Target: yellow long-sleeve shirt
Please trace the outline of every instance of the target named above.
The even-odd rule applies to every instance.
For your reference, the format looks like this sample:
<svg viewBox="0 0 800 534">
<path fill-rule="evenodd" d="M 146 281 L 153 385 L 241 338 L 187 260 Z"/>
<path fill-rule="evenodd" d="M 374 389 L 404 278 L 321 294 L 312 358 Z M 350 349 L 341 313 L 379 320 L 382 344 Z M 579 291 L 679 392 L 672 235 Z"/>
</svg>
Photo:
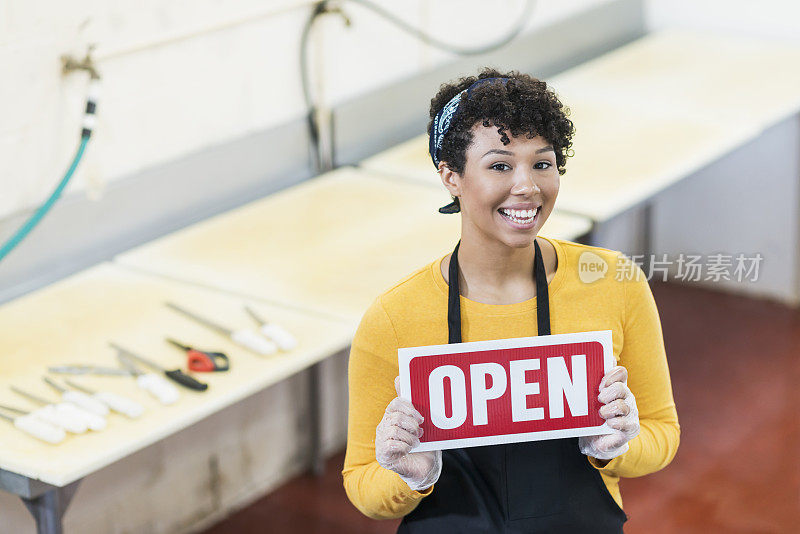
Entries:
<svg viewBox="0 0 800 534">
<path fill-rule="evenodd" d="M 659 316 L 649 285 L 641 268 L 619 252 L 545 237 L 555 247 L 557 258 L 556 272 L 549 285 L 551 334 L 612 329 L 614 358 L 629 371 L 628 385 L 636 400 L 640 419 L 640 434 L 630 442 L 630 450 L 601 467 L 593 457 L 586 460 L 599 471 L 612 497 L 622 507 L 618 482 L 620 477 L 638 477 L 657 471 L 669 464 L 678 449 L 680 431 L 672 391 Z M 354 337 L 349 360 L 349 409 L 347 450 L 342 473 L 348 499 L 364 514 L 374 519 L 397 518 L 410 513 L 422 499 L 436 490 L 436 484 L 421 492 L 412 490 L 393 472 L 379 466 L 375 458 L 375 433 L 386 407 L 395 396 L 394 379 L 398 374 L 397 348 L 448 343 L 447 310 L 448 286 L 439 269 L 443 256 L 411 274 L 378 297 L 365 313 Z M 463 342 L 536 336 L 536 298 L 508 305 L 481 304 L 461 296 L 462 338 Z M 605 262 L 608 268 L 605 277 L 589 282 L 586 277 L 592 272 L 585 266 Z M 583 282 L 579 273 L 583 265 Z"/>
</svg>

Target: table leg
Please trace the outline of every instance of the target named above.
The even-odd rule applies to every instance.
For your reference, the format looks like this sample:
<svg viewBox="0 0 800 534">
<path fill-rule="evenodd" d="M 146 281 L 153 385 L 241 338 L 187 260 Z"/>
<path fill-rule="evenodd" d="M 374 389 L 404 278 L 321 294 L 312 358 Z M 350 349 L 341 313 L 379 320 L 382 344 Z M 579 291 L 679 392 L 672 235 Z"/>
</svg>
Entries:
<svg viewBox="0 0 800 534">
<path fill-rule="evenodd" d="M 643 223 L 643 234 L 642 238 L 643 242 L 643 249 L 644 259 L 642 267 L 646 277 L 650 279 L 651 275 L 650 271 L 654 253 L 652 246 L 653 246 L 652 237 L 653 215 L 653 203 L 648 201 L 644 204 L 642 213 Z"/>
<path fill-rule="evenodd" d="M 59 534 L 63 533 L 62 518 L 68 506 L 78 487 L 80 480 L 75 481 L 63 487 L 58 487 L 8 470 L 0 469 L 0 488 L 20 497 L 35 519 L 37 526 L 37 534 Z"/>
<path fill-rule="evenodd" d="M 316 476 L 323 476 L 325 469 L 325 460 L 322 448 L 321 395 L 321 362 L 315 364 L 308 369 L 309 385 L 309 418 L 310 450 L 309 457 L 312 473 Z"/>
<path fill-rule="evenodd" d="M 35 497 L 30 498 L 22 497 L 24 503 L 35 519 L 37 526 L 37 534 L 62 534 L 63 530 L 62 523 L 62 518 L 70 502 L 76 491 L 80 481 L 76 481 L 64 487 L 54 487 Z"/>
<path fill-rule="evenodd" d="M 586 245 L 591 246 L 598 246 L 596 242 L 596 237 L 595 224 L 593 224 L 591 229 L 586 233 L 576 238 L 575 242 Z"/>
</svg>

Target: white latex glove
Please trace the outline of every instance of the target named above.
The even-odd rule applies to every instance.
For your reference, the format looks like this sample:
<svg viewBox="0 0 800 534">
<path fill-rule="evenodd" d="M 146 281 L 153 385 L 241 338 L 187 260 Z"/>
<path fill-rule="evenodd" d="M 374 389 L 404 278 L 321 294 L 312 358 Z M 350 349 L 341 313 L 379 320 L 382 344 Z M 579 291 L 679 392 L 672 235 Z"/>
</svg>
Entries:
<svg viewBox="0 0 800 534">
<path fill-rule="evenodd" d="M 420 491 L 432 486 L 439 478 L 442 466 L 442 450 L 408 453 L 411 448 L 419 445 L 419 439 L 423 432 L 420 426 L 424 419 L 411 402 L 400 397 L 398 376 L 395 380 L 395 388 L 398 396 L 390 402 L 381 421 L 376 428 L 375 449 L 377 462 L 381 466 L 397 473 L 410 489 Z"/>
<path fill-rule="evenodd" d="M 629 442 L 639 434 L 640 428 L 638 410 L 634 396 L 627 385 L 628 374 L 626 368 L 621 366 L 616 366 L 609 371 L 600 382 L 598 399 L 603 405 L 599 410 L 600 415 L 615 432 L 611 434 L 579 437 L 579 446 L 581 453 L 602 460 L 610 460 L 628 451 L 629 447 Z"/>
</svg>

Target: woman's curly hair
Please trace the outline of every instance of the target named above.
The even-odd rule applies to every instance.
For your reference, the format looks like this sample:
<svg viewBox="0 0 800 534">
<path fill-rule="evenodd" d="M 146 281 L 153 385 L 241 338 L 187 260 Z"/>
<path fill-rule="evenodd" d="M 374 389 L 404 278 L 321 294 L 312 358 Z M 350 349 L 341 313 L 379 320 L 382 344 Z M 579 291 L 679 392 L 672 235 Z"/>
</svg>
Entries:
<svg viewBox="0 0 800 534">
<path fill-rule="evenodd" d="M 466 151 L 473 141 L 472 127 L 479 122 L 484 126 L 497 126 L 503 145 L 510 144 L 509 133 L 513 136 L 524 135 L 529 139 L 540 135 L 553 146 L 556 158 L 556 165 L 560 176 L 566 172 L 566 159 L 573 155 L 571 148 L 574 131 L 574 124 L 568 117 L 570 110 L 562 104 L 553 90 L 548 88 L 546 83 L 529 75 L 513 71 L 502 73 L 486 66 L 477 76 L 462 77 L 450 83 L 443 84 L 431 101 L 428 132 L 437 113 L 456 95 L 480 79 L 501 77 L 509 79 L 506 83 L 486 83 L 478 86 L 471 91 L 469 99 L 462 99 L 459 109 L 443 139 L 438 159 L 447 162 L 448 168 L 459 174 L 463 174 L 466 161 Z"/>
</svg>

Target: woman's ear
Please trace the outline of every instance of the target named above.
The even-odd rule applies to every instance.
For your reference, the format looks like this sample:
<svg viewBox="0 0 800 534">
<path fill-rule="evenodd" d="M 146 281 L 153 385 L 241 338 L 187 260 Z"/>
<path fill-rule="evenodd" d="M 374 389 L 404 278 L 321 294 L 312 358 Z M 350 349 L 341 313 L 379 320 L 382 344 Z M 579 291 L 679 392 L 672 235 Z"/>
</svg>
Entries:
<svg viewBox="0 0 800 534">
<path fill-rule="evenodd" d="M 461 197 L 461 176 L 457 173 L 453 171 L 448 167 L 446 162 L 442 161 L 439 165 L 438 171 L 442 182 L 452 197 Z"/>
</svg>

